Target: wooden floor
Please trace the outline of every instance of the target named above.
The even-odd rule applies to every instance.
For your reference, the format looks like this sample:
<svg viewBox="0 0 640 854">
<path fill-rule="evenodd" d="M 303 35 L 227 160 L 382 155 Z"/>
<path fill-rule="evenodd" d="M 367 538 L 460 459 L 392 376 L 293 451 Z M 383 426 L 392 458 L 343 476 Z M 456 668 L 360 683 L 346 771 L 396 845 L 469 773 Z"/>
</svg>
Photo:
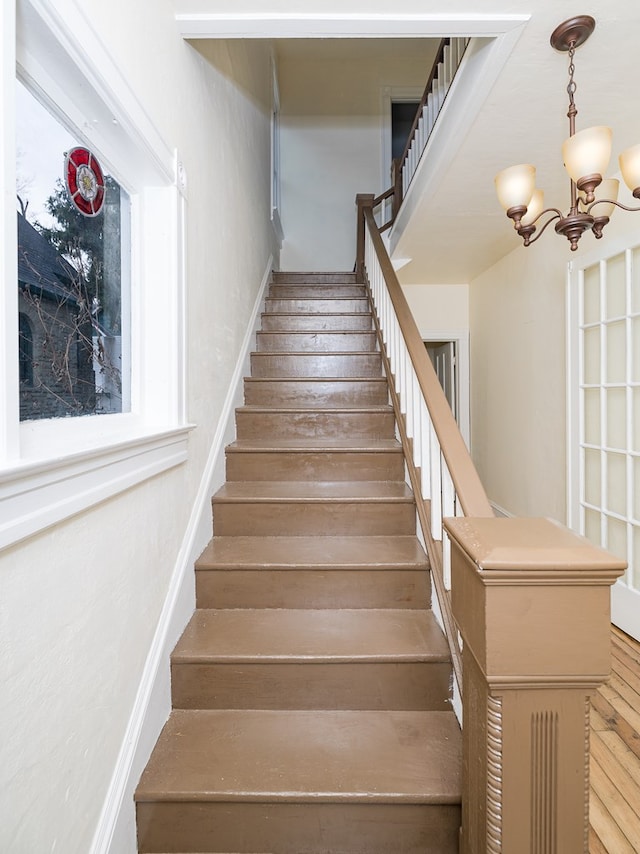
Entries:
<svg viewBox="0 0 640 854">
<path fill-rule="evenodd" d="M 592 702 L 591 725 L 591 739 L 590 854 L 637 854 L 640 850 L 640 644 L 613 626 L 612 635 L 612 679 L 598 691 Z"/>
</svg>

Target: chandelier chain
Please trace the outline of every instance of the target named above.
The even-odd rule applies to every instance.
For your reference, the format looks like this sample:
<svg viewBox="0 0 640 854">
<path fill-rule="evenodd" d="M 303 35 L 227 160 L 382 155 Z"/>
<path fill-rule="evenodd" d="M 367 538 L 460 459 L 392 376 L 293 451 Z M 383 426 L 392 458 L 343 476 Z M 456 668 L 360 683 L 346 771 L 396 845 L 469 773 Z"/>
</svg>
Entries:
<svg viewBox="0 0 640 854">
<path fill-rule="evenodd" d="M 569 82 L 567 86 L 567 91 L 569 98 L 569 111 L 567 115 L 570 119 L 575 118 L 577 111 L 575 104 L 574 96 L 577 89 L 577 85 L 574 80 L 575 66 L 573 61 L 575 53 L 575 44 L 573 41 L 569 48 L 568 54 L 569 58 L 569 65 L 568 69 L 569 77 Z"/>
</svg>

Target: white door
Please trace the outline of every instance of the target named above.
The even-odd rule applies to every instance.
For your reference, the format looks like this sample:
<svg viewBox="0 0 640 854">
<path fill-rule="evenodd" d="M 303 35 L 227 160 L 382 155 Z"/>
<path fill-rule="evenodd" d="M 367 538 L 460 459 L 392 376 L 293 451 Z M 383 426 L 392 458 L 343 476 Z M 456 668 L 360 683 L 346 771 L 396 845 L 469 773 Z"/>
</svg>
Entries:
<svg viewBox="0 0 640 854">
<path fill-rule="evenodd" d="M 458 390 L 455 341 L 450 341 L 444 342 L 425 342 L 425 346 L 429 355 L 448 402 L 456 419 L 458 418 Z"/>
</svg>

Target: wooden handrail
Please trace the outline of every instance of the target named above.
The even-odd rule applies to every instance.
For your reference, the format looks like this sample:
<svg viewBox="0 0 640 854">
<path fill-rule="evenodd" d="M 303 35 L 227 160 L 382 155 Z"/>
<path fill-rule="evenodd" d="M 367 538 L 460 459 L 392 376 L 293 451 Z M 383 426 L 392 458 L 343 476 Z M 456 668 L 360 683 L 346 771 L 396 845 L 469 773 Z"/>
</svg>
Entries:
<svg viewBox="0 0 640 854">
<path fill-rule="evenodd" d="M 359 236 L 363 254 L 356 264 L 368 289 L 379 346 L 431 570 L 431 576 L 451 657 L 454 676 L 452 701 L 462 727 L 462 797 L 461 854 L 542 851 L 576 854 L 587 851 L 589 828 L 589 696 L 609 677 L 610 588 L 627 564 L 551 520 L 495 517 L 404 297 L 373 215 L 374 195 L 358 196 Z"/>
<path fill-rule="evenodd" d="M 379 233 L 371 205 L 367 204 L 369 197 L 361 196 L 362 202 L 361 207 L 365 223 L 368 228 L 406 344 L 423 396 L 427 403 L 436 434 L 454 484 L 457 496 L 465 515 L 477 517 L 494 516 L 493 511 L 447 400 L 428 357 L 424 344 Z M 364 253 L 359 268 L 364 269 Z"/>
</svg>

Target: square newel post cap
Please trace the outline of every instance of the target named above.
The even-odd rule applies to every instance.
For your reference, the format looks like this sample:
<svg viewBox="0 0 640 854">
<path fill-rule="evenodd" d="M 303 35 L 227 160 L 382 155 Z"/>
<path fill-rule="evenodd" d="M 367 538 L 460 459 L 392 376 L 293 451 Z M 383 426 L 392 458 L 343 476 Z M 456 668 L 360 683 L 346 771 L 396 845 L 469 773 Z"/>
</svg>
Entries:
<svg viewBox="0 0 640 854">
<path fill-rule="evenodd" d="M 539 518 L 478 518 L 458 517 L 445 520 L 444 524 L 452 544 L 452 609 L 464 641 L 489 680 L 527 682 L 551 679 L 595 685 L 607 678 L 609 670 L 610 587 L 626 568 L 626 563 L 552 520 Z"/>
<path fill-rule="evenodd" d="M 627 563 L 553 520 L 542 518 L 514 517 L 510 518 L 494 517 L 479 518 L 458 517 L 443 520 L 449 535 L 481 572 L 501 573 L 510 571 L 518 574 L 527 573 L 561 572 L 600 573 L 612 583 L 626 569 Z"/>
</svg>

